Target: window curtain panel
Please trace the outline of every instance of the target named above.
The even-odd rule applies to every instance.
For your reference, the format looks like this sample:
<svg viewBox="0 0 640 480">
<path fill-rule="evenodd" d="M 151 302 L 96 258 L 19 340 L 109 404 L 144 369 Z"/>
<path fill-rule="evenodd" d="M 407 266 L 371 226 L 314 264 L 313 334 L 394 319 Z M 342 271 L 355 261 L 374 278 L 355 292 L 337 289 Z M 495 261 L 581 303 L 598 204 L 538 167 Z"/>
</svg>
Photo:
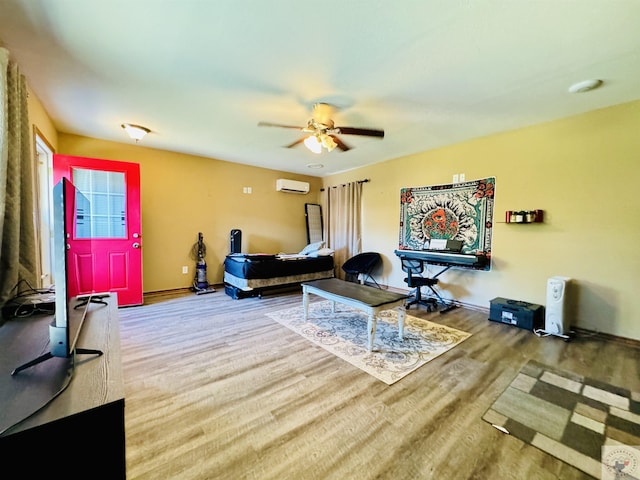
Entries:
<svg viewBox="0 0 640 480">
<path fill-rule="evenodd" d="M 15 63 L 10 61 L 9 50 L 0 47 L 0 245 L 0 306 L 24 288 L 17 286 L 23 281 L 33 288 L 38 287 L 37 280 L 36 237 L 35 233 L 33 187 L 34 183 L 33 166 L 30 156 L 30 144 L 26 81 Z"/>
<path fill-rule="evenodd" d="M 361 252 L 361 206 L 362 182 L 352 182 L 346 184 L 330 187 L 323 192 L 323 201 L 325 208 L 324 237 L 329 248 L 334 249 L 335 277 L 345 280 L 347 274 L 341 269 L 346 260 Z"/>
</svg>

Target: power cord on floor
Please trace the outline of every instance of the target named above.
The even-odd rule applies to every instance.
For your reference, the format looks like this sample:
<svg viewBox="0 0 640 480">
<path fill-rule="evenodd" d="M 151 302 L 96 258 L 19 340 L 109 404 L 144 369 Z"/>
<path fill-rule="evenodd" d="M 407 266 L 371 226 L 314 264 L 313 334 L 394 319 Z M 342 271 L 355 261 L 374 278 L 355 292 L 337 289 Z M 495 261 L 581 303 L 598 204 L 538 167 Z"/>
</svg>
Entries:
<svg viewBox="0 0 640 480">
<path fill-rule="evenodd" d="M 27 280 L 21 279 L 15 285 L 10 292 L 10 294 L 17 290 L 16 296 L 12 298 L 17 298 L 33 294 L 38 294 L 55 293 L 55 287 L 51 286 L 47 288 L 38 289 L 33 287 Z M 27 285 L 27 289 L 20 292 L 20 287 L 23 283 Z"/>
<path fill-rule="evenodd" d="M 561 338 L 566 341 L 568 341 L 576 337 L 576 335 L 574 331 L 569 331 L 568 333 L 558 334 L 551 333 L 546 331 L 542 329 L 534 329 L 533 332 L 536 336 L 541 337 L 555 336 Z"/>
<path fill-rule="evenodd" d="M 58 391 L 50 398 L 43 404 L 30 414 L 11 425 L 0 431 L 0 438 L 8 434 L 24 422 L 38 413 L 50 404 L 66 390 L 70 384 L 75 372 L 75 363 L 76 361 L 74 352 L 71 368 L 64 383 Z"/>
<path fill-rule="evenodd" d="M 533 332 L 536 336 L 540 337 L 544 337 L 551 336 L 551 334 L 541 329 L 534 329 Z"/>
<path fill-rule="evenodd" d="M 4 303 L 2 310 L 2 315 L 4 319 L 15 318 L 25 318 L 37 314 L 43 314 L 50 315 L 55 313 L 55 304 L 53 298 L 48 302 L 42 302 L 34 301 L 34 296 L 41 295 L 51 295 L 55 294 L 55 287 L 53 286 L 47 288 L 37 289 L 32 286 L 27 280 L 21 279 L 12 289 L 10 293 L 17 292 L 14 296 Z M 20 291 L 22 284 L 26 284 L 27 288 Z"/>
</svg>

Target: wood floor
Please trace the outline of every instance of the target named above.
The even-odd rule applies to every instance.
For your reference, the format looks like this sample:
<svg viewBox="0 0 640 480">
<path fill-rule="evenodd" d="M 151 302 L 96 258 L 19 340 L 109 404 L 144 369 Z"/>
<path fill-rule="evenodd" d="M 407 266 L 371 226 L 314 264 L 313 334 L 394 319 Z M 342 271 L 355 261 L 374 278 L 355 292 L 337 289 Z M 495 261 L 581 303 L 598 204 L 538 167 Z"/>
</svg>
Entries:
<svg viewBox="0 0 640 480">
<path fill-rule="evenodd" d="M 458 328 L 474 334 L 463 343 L 390 386 L 361 371 L 271 320 L 265 313 L 301 304 L 301 293 L 295 292 L 233 301 L 220 289 L 208 295 L 147 296 L 145 306 L 119 309 L 125 394 L 127 476 L 131 479 L 341 479 L 439 479 L 577 479 L 590 478 L 566 464 L 491 427 L 480 418 L 529 358 L 640 392 L 640 350 L 637 346 L 583 335 L 568 343 L 556 338 L 540 338 L 528 331 L 488 321 L 486 313 L 460 308 L 442 315 L 411 307 L 409 314 Z"/>
</svg>

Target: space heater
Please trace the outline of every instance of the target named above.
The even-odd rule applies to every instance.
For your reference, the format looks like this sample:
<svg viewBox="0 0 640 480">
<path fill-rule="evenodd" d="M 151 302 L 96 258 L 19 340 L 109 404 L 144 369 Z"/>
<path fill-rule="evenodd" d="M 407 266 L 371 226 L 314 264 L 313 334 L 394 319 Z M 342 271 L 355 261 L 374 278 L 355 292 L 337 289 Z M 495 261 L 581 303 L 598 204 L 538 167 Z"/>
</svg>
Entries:
<svg viewBox="0 0 640 480">
<path fill-rule="evenodd" d="M 567 277 L 559 276 L 548 278 L 547 283 L 544 332 L 544 333 L 561 337 L 567 340 L 571 338 L 570 323 L 570 319 L 568 313 L 568 292 L 571 279 Z"/>
</svg>

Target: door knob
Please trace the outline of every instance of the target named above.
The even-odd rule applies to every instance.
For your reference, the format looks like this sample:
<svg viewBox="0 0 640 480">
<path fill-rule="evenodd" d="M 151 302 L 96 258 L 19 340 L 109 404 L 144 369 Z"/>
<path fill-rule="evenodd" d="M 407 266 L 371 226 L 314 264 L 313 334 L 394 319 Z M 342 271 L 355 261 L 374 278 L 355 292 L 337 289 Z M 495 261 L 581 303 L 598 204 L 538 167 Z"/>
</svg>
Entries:
<svg viewBox="0 0 640 480">
<path fill-rule="evenodd" d="M 134 243 L 133 244 L 133 248 L 139 249 L 141 247 L 140 243 L 136 242 Z"/>
<path fill-rule="evenodd" d="M 137 233 L 133 233 L 133 238 L 138 238 L 141 236 Z"/>
</svg>

